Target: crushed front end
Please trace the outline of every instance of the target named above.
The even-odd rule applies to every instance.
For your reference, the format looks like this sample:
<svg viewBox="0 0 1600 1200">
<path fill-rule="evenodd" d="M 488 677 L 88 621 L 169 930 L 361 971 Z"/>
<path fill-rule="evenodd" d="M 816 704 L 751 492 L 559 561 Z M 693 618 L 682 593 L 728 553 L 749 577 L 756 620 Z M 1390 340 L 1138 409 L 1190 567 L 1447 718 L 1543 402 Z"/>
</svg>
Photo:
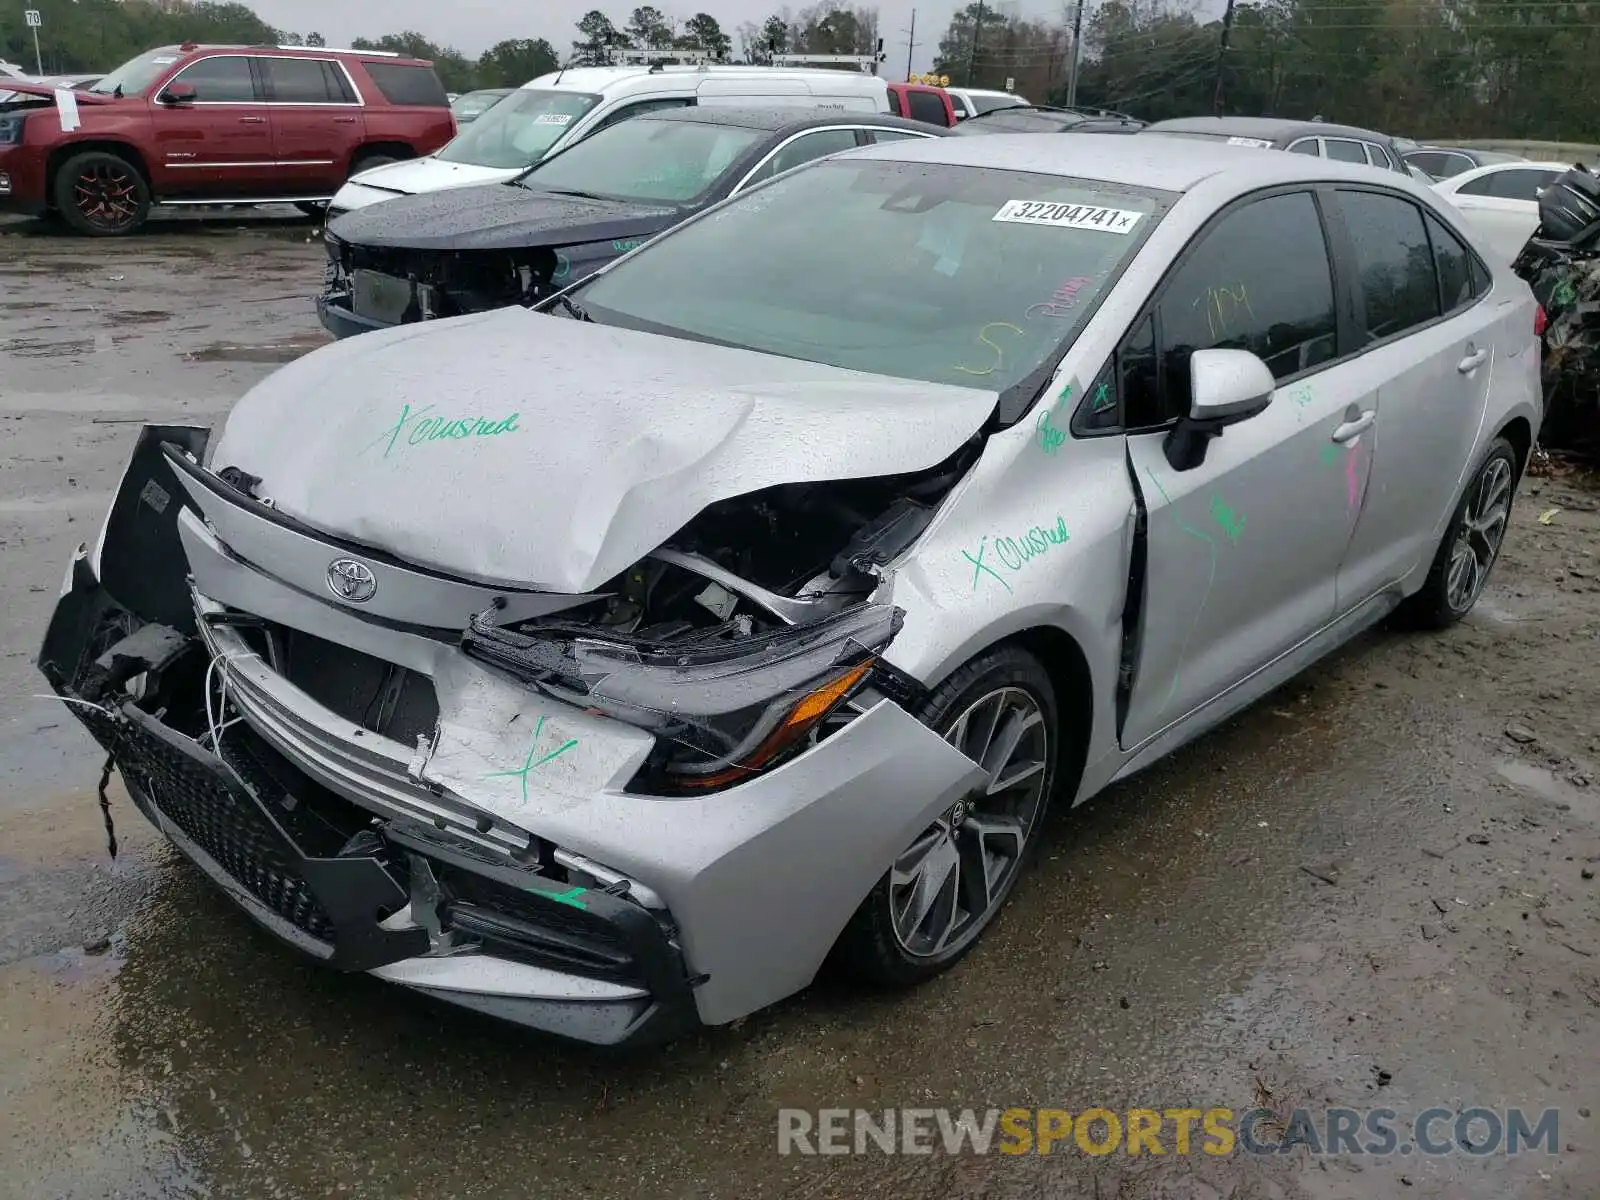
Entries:
<svg viewBox="0 0 1600 1200">
<path fill-rule="evenodd" d="M 532 306 L 623 253 L 624 242 L 576 246 L 536 245 L 496 249 L 434 250 L 365 245 L 341 239 L 330 231 L 324 234 L 327 256 L 323 290 L 317 300 L 318 316 L 325 328 L 339 338 L 377 329 L 519 305 Z"/>
<path fill-rule="evenodd" d="M 318 532 L 277 512 L 259 478 L 204 466 L 207 430 L 150 426 L 143 431 L 96 546 L 80 548 L 69 570 L 38 661 L 51 686 L 109 755 L 139 810 L 265 929 L 337 970 L 365 971 L 438 998 L 559 1035 L 605 1045 L 650 1043 L 747 1014 L 807 984 L 855 905 L 913 828 L 974 782 L 978 768 L 908 714 L 918 688 L 880 660 L 903 615 L 875 598 L 871 570 L 913 539 L 968 459 L 909 481 L 887 505 L 882 480 L 857 488 L 800 488 L 708 510 L 677 538 L 595 595 L 563 596 L 448 577 Z M 832 560 L 788 586 L 778 578 L 819 552 L 829 538 Z"/>
</svg>

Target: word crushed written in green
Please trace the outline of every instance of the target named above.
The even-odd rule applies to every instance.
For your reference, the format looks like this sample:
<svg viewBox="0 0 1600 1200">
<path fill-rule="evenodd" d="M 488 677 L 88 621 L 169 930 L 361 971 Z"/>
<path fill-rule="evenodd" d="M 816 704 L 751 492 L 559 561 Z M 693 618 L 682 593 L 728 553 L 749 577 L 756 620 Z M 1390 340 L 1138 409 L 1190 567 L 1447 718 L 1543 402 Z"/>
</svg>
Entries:
<svg viewBox="0 0 1600 1200">
<path fill-rule="evenodd" d="M 476 437 L 492 437 L 520 431 L 517 422 L 520 413 L 514 412 L 498 421 L 479 417 L 454 418 L 426 416 L 433 409 L 432 404 L 414 411 L 409 404 L 404 404 L 395 424 L 367 446 L 369 450 L 380 444 L 384 446 L 383 456 L 387 458 L 405 434 L 405 444 L 415 446 L 425 441 L 454 440 Z"/>
<path fill-rule="evenodd" d="M 1056 523 L 1051 527 L 1035 526 L 1019 537 L 996 537 L 992 545 L 996 557 L 1001 565 L 1011 572 L 1017 572 L 1029 561 L 1047 551 L 1050 547 L 1067 543 L 1070 539 L 1063 515 L 1058 515 Z M 974 591 L 978 588 L 981 576 L 987 575 L 1001 584 L 1009 594 L 1012 590 L 1007 580 L 985 561 L 985 555 L 991 547 L 989 537 L 983 537 L 975 557 L 970 551 L 962 551 L 964 559 L 973 566 L 972 587 Z"/>
</svg>

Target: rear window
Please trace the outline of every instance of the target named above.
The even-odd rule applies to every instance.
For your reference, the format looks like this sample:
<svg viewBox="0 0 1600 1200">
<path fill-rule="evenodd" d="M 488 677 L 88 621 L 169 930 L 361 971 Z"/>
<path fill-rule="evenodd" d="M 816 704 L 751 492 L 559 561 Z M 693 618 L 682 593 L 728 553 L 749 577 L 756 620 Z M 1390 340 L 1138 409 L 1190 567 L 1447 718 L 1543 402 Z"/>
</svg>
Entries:
<svg viewBox="0 0 1600 1200">
<path fill-rule="evenodd" d="M 975 168 L 846 158 L 803 166 L 667 234 L 581 288 L 579 301 L 597 321 L 873 373 L 1003 392 L 1045 370 L 1081 327 L 1107 281 L 1137 251 L 1165 208 L 1162 194 L 1080 179 Z M 827 236 L 817 236 L 818 213 L 827 213 Z"/>
<path fill-rule="evenodd" d="M 387 101 L 395 105 L 449 108 L 449 103 L 445 90 L 432 67 L 379 61 L 363 61 L 363 66 Z"/>
<path fill-rule="evenodd" d="M 948 125 L 949 120 L 942 98 L 936 93 L 912 90 L 906 94 L 908 109 L 907 115 L 912 119 L 942 126 Z"/>
</svg>

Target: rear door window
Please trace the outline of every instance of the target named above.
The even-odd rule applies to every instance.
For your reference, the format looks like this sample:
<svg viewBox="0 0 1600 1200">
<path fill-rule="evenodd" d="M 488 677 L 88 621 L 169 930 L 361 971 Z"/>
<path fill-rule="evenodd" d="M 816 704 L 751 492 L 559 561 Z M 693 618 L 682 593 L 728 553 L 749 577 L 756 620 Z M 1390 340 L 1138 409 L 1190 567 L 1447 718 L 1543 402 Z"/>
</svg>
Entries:
<svg viewBox="0 0 1600 1200">
<path fill-rule="evenodd" d="M 1393 163 L 1386 151 L 1380 146 L 1374 143 L 1364 143 L 1370 164 L 1385 169 L 1393 169 Z"/>
<path fill-rule="evenodd" d="M 1482 294 L 1481 277 L 1474 272 L 1471 253 L 1460 239 L 1429 213 L 1425 220 L 1432 245 L 1439 286 L 1442 312 L 1449 313 L 1472 302 L 1477 296 Z"/>
<path fill-rule="evenodd" d="M 378 61 L 364 61 L 363 66 L 386 100 L 391 104 L 399 106 L 448 107 L 449 103 L 444 87 L 431 67 Z"/>
<path fill-rule="evenodd" d="M 1325 156 L 1337 161 L 1365 164 L 1369 161 L 1361 143 L 1353 140 L 1333 138 L 1324 138 Z"/>
<path fill-rule="evenodd" d="M 1315 156 L 1319 155 L 1320 151 L 1317 139 L 1313 138 L 1306 138 L 1292 144 L 1287 148 L 1290 152 Z"/>
<path fill-rule="evenodd" d="M 207 103 L 250 103 L 263 99 L 258 93 L 248 56 L 230 55 L 202 59 L 186 67 L 172 82 L 188 84 L 196 89 L 196 102 Z"/>
<path fill-rule="evenodd" d="M 1522 168 L 1499 171 L 1492 175 L 1492 189 L 1490 194 L 1501 198 L 1532 202 L 1537 202 L 1539 190 L 1547 186 L 1559 175 L 1558 171 Z"/>
<path fill-rule="evenodd" d="M 1433 252 L 1419 207 L 1408 199 L 1381 193 L 1341 189 L 1338 195 L 1353 246 L 1358 275 L 1356 287 L 1364 305 L 1366 337 L 1373 342 L 1394 337 L 1440 316 L 1441 306 Z"/>
<path fill-rule="evenodd" d="M 263 67 L 270 101 L 278 103 L 307 104 L 340 104 L 349 102 L 335 78 L 338 68 L 332 63 L 324 60 L 289 58 L 265 58 L 260 60 Z"/>
</svg>

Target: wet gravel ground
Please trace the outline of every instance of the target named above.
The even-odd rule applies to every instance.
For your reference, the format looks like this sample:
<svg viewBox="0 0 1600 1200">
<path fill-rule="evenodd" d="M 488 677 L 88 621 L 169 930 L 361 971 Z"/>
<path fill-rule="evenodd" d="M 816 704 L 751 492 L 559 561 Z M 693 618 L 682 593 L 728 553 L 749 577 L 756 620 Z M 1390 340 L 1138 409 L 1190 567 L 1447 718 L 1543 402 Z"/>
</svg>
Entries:
<svg viewBox="0 0 1600 1200">
<path fill-rule="evenodd" d="M 1376 631 L 1161 767 L 1049 825 L 1040 859 L 997 928 L 958 970 L 909 996 L 869 996 L 828 981 L 767 1013 L 645 1056 L 611 1058 L 447 1010 L 373 981 L 320 972 L 269 940 L 152 834 L 112 785 L 123 855 L 111 866 L 93 790 L 101 761 L 87 735 L 43 691 L 31 661 L 72 546 L 95 533 L 141 419 L 214 418 L 256 378 L 324 340 L 310 307 L 322 259 L 310 222 L 235 216 L 165 223 L 117 243 L 54 237 L 31 225 L 0 225 L 0 1164 L 0 1197 L 393 1197 L 632 1196 L 1280 1198 L 1594 1196 L 1600 1193 L 1600 883 L 1600 709 L 1598 493 L 1576 477 L 1526 480 L 1497 577 L 1474 616 L 1443 636 Z M 1068 1145 L 1049 1156 L 778 1156 L 778 1107 L 904 1107 L 1214 1108 L 1387 1107 L 1407 1119 L 1430 1107 L 1560 1109 L 1558 1154 L 1355 1157 L 1204 1155 L 1087 1156 Z"/>
</svg>

